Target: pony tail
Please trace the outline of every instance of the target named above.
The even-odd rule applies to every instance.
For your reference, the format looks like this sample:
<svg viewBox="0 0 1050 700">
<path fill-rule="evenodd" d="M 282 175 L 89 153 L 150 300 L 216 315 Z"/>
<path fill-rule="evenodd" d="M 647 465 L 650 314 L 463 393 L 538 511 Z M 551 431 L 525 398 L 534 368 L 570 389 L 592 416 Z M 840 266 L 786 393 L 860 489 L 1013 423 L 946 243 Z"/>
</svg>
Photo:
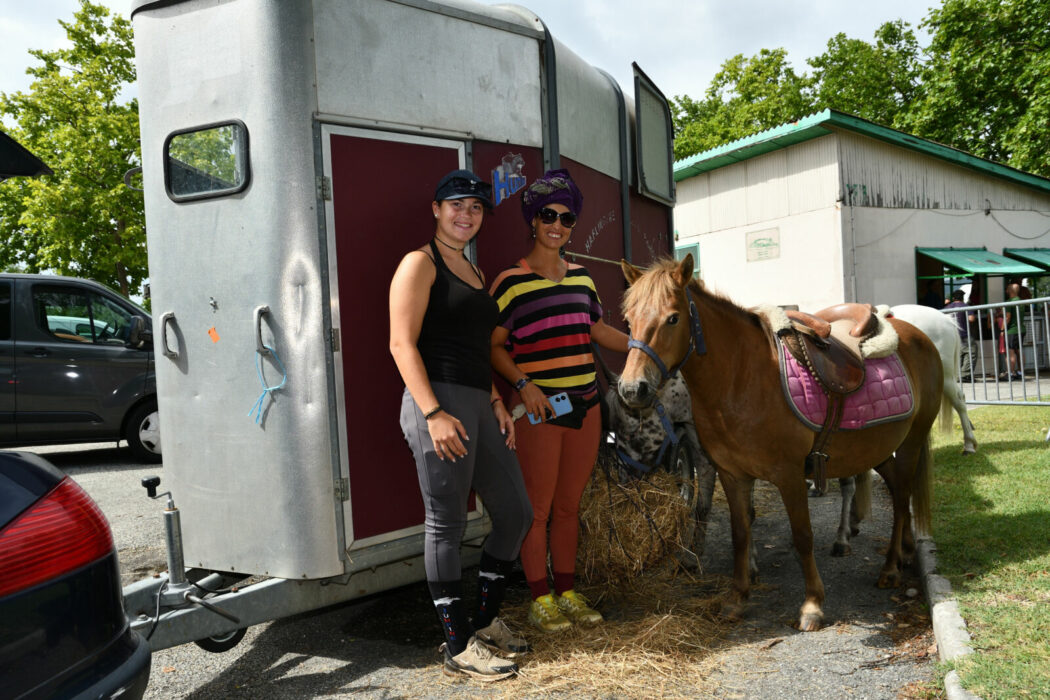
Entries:
<svg viewBox="0 0 1050 700">
<path fill-rule="evenodd" d="M 953 407 L 950 399 L 946 393 L 942 392 L 941 404 L 938 423 L 940 432 L 944 434 L 952 433 L 953 421 L 952 415 Z"/>
<path fill-rule="evenodd" d="M 912 505 L 913 523 L 916 535 L 931 534 L 932 517 L 931 513 L 932 477 L 933 462 L 930 438 L 928 435 L 922 444 L 913 476 L 912 491 Z"/>
</svg>

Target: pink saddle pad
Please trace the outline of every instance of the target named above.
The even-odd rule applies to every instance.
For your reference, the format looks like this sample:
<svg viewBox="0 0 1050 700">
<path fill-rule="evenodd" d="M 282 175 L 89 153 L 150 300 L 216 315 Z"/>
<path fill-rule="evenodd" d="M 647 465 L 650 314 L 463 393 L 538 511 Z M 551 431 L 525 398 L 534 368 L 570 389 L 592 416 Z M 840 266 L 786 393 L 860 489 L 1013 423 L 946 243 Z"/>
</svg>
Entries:
<svg viewBox="0 0 1050 700">
<path fill-rule="evenodd" d="M 902 420 L 911 414 L 914 403 L 910 381 L 898 356 L 894 354 L 888 357 L 865 360 L 866 374 L 865 383 L 855 392 L 846 396 L 840 429 L 855 430 L 881 423 Z M 796 415 L 813 430 L 820 430 L 824 422 L 827 409 L 827 396 L 815 379 L 797 360 L 778 343 L 781 365 L 781 379 L 785 394 Z"/>
</svg>

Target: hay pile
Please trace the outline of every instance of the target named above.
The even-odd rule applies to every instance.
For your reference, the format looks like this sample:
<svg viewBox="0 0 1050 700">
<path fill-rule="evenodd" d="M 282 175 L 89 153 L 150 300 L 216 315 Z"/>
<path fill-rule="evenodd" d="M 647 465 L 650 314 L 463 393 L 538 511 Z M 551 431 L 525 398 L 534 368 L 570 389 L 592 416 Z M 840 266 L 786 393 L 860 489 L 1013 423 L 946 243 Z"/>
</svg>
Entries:
<svg viewBox="0 0 1050 700">
<path fill-rule="evenodd" d="M 697 558 L 689 553 L 696 527 L 694 513 L 698 483 L 684 483 L 682 478 L 658 468 L 638 478 L 625 472 L 613 451 L 603 449 L 580 504 L 580 542 L 577 559 L 579 573 L 584 581 L 595 587 L 619 586 L 635 578 L 644 571 L 651 571 L 667 562 L 687 561 L 697 562 Z"/>
<path fill-rule="evenodd" d="M 656 470 L 640 480 L 621 473 L 618 458 L 603 447 L 597 466 L 581 502 L 581 532 L 578 559 L 579 589 L 604 616 L 604 623 L 591 627 L 575 627 L 552 635 L 539 632 L 527 622 L 531 599 L 527 587 L 509 593 L 500 616 L 528 640 L 533 650 L 520 660 L 521 670 L 518 678 L 481 689 L 465 680 L 440 677 L 439 684 L 454 687 L 461 697 L 614 697 L 618 698 L 693 697 L 712 694 L 717 686 L 706 680 L 719 662 L 719 652 L 731 644 L 727 636 L 733 628 L 717 615 L 731 582 L 727 577 L 699 575 L 679 566 L 684 542 L 691 542 L 697 483 L 689 484 L 663 470 Z"/>
<path fill-rule="evenodd" d="M 527 623 L 528 601 L 504 606 L 501 615 L 513 629 L 523 632 L 533 650 L 522 659 L 519 678 L 485 690 L 505 697 L 546 696 L 642 698 L 653 697 L 694 697 L 708 687 L 706 679 L 718 662 L 717 652 L 730 645 L 726 634 L 733 628 L 717 620 L 718 607 L 730 583 L 726 577 L 697 577 L 678 571 L 674 578 L 667 569 L 658 572 L 641 574 L 620 591 L 608 591 L 603 598 L 588 586 L 583 591 L 605 615 L 605 623 L 592 627 L 577 627 L 555 634 L 541 634 Z"/>
</svg>

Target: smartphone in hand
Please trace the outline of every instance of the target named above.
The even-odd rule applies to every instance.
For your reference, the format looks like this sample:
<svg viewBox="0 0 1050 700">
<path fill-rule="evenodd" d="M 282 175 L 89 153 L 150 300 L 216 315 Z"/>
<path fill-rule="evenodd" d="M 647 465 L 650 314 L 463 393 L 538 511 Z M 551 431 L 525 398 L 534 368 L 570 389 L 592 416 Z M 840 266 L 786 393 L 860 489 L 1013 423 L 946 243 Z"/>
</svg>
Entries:
<svg viewBox="0 0 1050 700">
<path fill-rule="evenodd" d="M 570 399 L 566 392 L 561 393 L 548 397 L 550 403 L 554 410 L 555 417 L 571 412 L 572 406 Z M 531 424 L 536 424 L 543 422 L 546 418 L 534 416 L 531 412 L 527 415 Z"/>
</svg>

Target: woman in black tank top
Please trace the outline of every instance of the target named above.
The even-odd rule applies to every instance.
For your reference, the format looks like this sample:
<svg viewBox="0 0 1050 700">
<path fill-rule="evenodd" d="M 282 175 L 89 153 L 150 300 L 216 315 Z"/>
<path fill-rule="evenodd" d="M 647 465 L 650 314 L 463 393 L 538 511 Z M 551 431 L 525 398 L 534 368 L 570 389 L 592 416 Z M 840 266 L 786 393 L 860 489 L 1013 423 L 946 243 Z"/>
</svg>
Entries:
<svg viewBox="0 0 1050 700">
<path fill-rule="evenodd" d="M 515 453 L 514 423 L 492 381 L 490 342 L 498 311 L 480 272 L 462 253 L 481 227 L 485 209 L 491 209 L 491 187 L 470 171 L 458 170 L 447 174 L 438 184 L 432 205 L 436 226 L 432 242 L 406 255 L 395 272 L 390 289 L 390 350 L 405 385 L 400 424 L 414 456 L 426 513 L 424 559 L 428 585 L 444 634 L 445 672 L 495 679 L 514 674 L 517 665 L 492 653 L 493 649 L 513 656 L 527 649 L 525 641 L 515 636 L 497 616 L 505 586 L 533 516 Z M 467 521 L 467 499 L 472 488 L 480 495 L 494 524 L 483 546 L 478 587 L 478 603 L 472 624 L 463 606 L 459 549 Z"/>
</svg>

